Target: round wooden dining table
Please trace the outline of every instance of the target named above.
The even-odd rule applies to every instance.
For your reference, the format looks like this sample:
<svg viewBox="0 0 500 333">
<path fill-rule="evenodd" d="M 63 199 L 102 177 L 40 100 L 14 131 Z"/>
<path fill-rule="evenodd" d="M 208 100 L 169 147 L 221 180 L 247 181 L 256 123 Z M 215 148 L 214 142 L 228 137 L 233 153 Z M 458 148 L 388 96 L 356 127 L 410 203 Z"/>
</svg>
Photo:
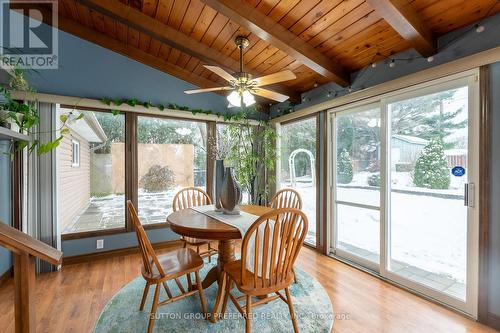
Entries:
<svg viewBox="0 0 500 333">
<path fill-rule="evenodd" d="M 171 229 L 178 234 L 183 236 L 211 240 L 218 241 L 218 259 L 217 266 L 212 268 L 208 273 L 202 282 L 203 289 L 208 288 L 210 285 L 219 280 L 224 264 L 236 260 L 235 253 L 235 241 L 242 238 L 239 230 L 236 228 L 209 216 L 191 209 L 183 209 L 168 215 L 167 220 Z M 241 205 L 240 210 L 255 215 L 260 216 L 272 210 L 270 207 L 251 205 Z"/>
</svg>

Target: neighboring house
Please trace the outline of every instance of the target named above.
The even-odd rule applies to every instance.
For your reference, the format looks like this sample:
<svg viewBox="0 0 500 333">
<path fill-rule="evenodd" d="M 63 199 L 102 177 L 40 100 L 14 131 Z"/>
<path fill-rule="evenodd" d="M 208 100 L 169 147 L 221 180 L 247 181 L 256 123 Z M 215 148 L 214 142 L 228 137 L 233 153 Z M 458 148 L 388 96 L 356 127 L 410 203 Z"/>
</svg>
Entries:
<svg viewBox="0 0 500 333">
<path fill-rule="evenodd" d="M 69 122 L 70 133 L 65 136 L 58 148 L 59 192 L 65 194 L 60 196 L 59 201 L 59 224 L 61 232 L 67 231 L 73 223 L 76 217 L 82 213 L 88 206 L 90 197 L 90 143 L 100 143 L 105 142 L 107 138 L 94 113 L 86 112 L 83 119 L 73 122 Z M 65 109 L 59 109 L 59 113 L 67 113 Z"/>
<path fill-rule="evenodd" d="M 422 149 L 427 145 L 429 141 L 418 137 L 405 135 L 393 134 L 391 142 L 391 159 L 393 163 L 392 167 L 395 168 L 395 164 L 413 165 L 419 156 Z"/>
</svg>

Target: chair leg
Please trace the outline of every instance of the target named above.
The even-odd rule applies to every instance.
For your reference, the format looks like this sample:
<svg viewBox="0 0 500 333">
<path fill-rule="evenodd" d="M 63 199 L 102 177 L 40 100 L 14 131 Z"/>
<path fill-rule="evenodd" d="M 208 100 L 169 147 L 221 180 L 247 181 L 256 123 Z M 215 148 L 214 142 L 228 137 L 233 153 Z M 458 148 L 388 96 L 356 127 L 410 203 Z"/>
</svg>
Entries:
<svg viewBox="0 0 500 333">
<path fill-rule="evenodd" d="M 160 284 L 156 284 L 155 292 L 153 302 L 148 326 L 147 333 L 151 333 L 153 329 L 158 305 L 160 289 Z"/>
<path fill-rule="evenodd" d="M 285 291 L 290 314 L 291 317 L 294 330 L 295 333 L 297 333 L 299 332 L 297 323 L 295 315 L 294 309 L 290 292 L 288 286 L 286 289 L 285 287 Z"/>
<path fill-rule="evenodd" d="M 214 323 L 217 321 L 218 311 L 219 306 L 224 293 L 226 280 L 227 280 L 226 275 L 227 274 L 223 271 L 219 280 L 219 284 L 216 298 L 216 301 L 211 314 L 210 317 L 210 321 Z"/>
<path fill-rule="evenodd" d="M 221 315 L 224 315 L 226 311 L 228 300 L 233 286 L 233 282 L 228 276 L 226 284 L 226 289 L 222 306 Z"/>
<path fill-rule="evenodd" d="M 206 315 L 207 313 L 207 309 L 206 302 L 202 285 L 201 280 L 199 273 L 199 271 L 197 271 L 195 272 L 196 278 L 196 282 L 200 299 L 202 310 L 203 314 Z"/>
<path fill-rule="evenodd" d="M 146 282 L 146 284 L 143 293 L 142 299 L 140 305 L 140 311 L 143 311 L 144 309 L 145 301 L 146 301 L 150 286 L 149 282 Z"/>
<path fill-rule="evenodd" d="M 208 242 L 208 249 L 209 257 L 208 255 L 209 261 L 208 259 L 209 263 L 211 263 L 211 255 L 212 257 L 211 250 L 211 244 L 212 243 Z"/>
<path fill-rule="evenodd" d="M 292 271 L 294 275 L 294 283 L 297 283 L 297 277 L 295 272 L 294 267 L 292 267 Z"/>
<path fill-rule="evenodd" d="M 188 273 L 187 275 L 186 273 L 186 278 L 188 287 L 188 291 L 189 291 L 193 290 L 193 286 L 190 273 Z"/>
<path fill-rule="evenodd" d="M 246 319 L 246 324 L 245 333 L 251 333 L 251 326 L 252 314 L 251 310 L 252 306 L 252 300 L 250 295 L 247 295 L 246 298 L 246 316 L 245 321 Z"/>
<path fill-rule="evenodd" d="M 183 294 L 186 292 L 183 287 L 181 283 L 178 278 L 176 278 L 174 279 L 182 295 Z"/>
<path fill-rule="evenodd" d="M 172 295 L 167 283 L 165 282 L 162 283 L 162 284 L 169 298 L 172 298 Z"/>
<path fill-rule="evenodd" d="M 187 241 L 183 239 L 183 248 L 186 248 L 187 246 Z"/>
</svg>

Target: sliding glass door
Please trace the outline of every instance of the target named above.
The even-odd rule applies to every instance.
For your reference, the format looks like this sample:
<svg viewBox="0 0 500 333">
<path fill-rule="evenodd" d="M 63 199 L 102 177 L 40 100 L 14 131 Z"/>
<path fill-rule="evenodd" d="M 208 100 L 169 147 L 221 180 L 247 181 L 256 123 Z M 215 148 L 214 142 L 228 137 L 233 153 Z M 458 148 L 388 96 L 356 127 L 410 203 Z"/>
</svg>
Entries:
<svg viewBox="0 0 500 333">
<path fill-rule="evenodd" d="M 336 248 L 339 253 L 356 261 L 361 262 L 370 267 L 375 267 L 379 265 L 380 243 L 380 111 L 378 105 L 370 105 L 365 107 L 355 108 L 335 115 L 335 145 L 336 163 L 334 203 L 334 211 L 336 219 Z"/>
<path fill-rule="evenodd" d="M 355 262 L 401 285 L 475 316 L 477 311 L 477 235 L 478 203 L 476 199 L 478 158 L 477 85 L 474 74 L 452 80 L 393 94 L 368 105 L 344 108 L 331 113 L 332 199 L 332 248 L 336 256 Z"/>
</svg>

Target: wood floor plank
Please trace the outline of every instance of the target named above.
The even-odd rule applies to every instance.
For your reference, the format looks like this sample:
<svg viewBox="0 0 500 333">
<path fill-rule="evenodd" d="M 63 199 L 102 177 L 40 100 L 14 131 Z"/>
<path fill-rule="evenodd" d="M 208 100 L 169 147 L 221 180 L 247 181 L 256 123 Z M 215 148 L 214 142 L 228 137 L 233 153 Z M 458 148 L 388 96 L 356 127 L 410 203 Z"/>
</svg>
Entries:
<svg viewBox="0 0 500 333">
<path fill-rule="evenodd" d="M 438 305 L 428 301 L 338 261 L 315 252 L 308 248 L 303 248 L 296 265 L 316 278 L 323 286 L 331 299 L 336 316 L 332 333 L 392 332 L 419 332 L 475 333 L 496 331 Z M 43 274 L 37 277 L 37 332 L 91 332 L 103 307 L 116 292 L 140 274 L 140 257 L 139 254 L 98 260 L 91 262 L 65 266 L 58 272 Z M 14 332 L 13 280 L 9 279 L 0 286 L 0 326 L 5 333 Z"/>
</svg>

